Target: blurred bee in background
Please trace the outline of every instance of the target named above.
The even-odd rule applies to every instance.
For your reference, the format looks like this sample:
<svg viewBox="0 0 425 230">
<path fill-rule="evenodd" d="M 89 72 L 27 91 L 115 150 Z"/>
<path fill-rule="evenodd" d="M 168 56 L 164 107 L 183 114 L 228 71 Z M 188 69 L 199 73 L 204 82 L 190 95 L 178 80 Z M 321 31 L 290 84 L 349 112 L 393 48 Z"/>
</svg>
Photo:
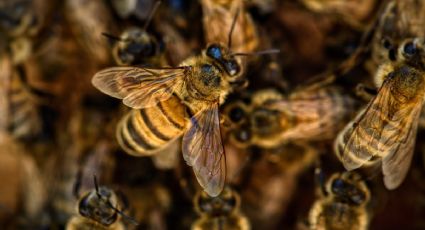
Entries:
<svg viewBox="0 0 425 230">
<path fill-rule="evenodd" d="M 422 13 L 425 8 L 425 4 L 421 1 L 410 0 L 404 1 L 394 1 L 389 1 L 385 4 L 382 12 L 377 20 L 377 23 L 374 29 L 374 33 L 370 42 L 371 58 L 365 65 L 373 77 L 374 76 L 380 65 L 386 62 L 392 61 L 392 62 L 396 61 L 400 58 L 398 50 L 404 41 L 405 39 L 415 37 L 423 38 L 425 35 L 423 28 L 425 24 L 425 19 Z"/>
<path fill-rule="evenodd" d="M 120 198 L 113 190 L 105 186 L 98 186 L 97 182 L 95 177 L 95 188 L 82 195 L 79 199 L 77 209 L 78 214 L 70 219 L 66 227 L 67 230 L 95 229 L 116 230 L 122 230 L 127 229 L 121 218 L 124 217 L 129 220 L 134 224 L 138 225 L 132 218 L 124 214 L 122 210 L 120 210 L 123 206 L 122 200 Z"/>
<path fill-rule="evenodd" d="M 135 27 L 131 27 L 124 30 L 120 37 L 117 37 L 103 33 L 106 36 L 114 41 L 112 52 L 115 62 L 119 65 L 127 66 L 136 65 L 155 66 L 153 67 L 164 66 L 166 65 L 165 55 L 163 55 L 164 49 L 164 44 L 153 35 L 147 32 L 147 29 L 161 1 L 157 1 L 153 7 L 150 14 L 142 28 Z"/>
<path fill-rule="evenodd" d="M 168 217 L 171 207 L 175 204 L 172 199 L 172 195 L 168 188 L 158 183 L 153 182 L 147 185 L 140 186 L 130 186 L 120 185 L 120 189 L 126 196 L 131 203 L 128 213 L 138 222 L 137 229 L 168 229 L 171 227 L 175 227 L 174 225 L 170 225 L 166 222 L 166 218 Z"/>
<path fill-rule="evenodd" d="M 342 173 L 334 173 L 327 181 L 325 185 L 319 183 L 319 196 L 310 210 L 309 217 L 309 224 L 310 229 L 346 229 L 367 230 L 370 220 L 370 215 L 368 207 L 371 197 L 369 189 L 364 181 L 359 174 L 348 172 Z"/>
<path fill-rule="evenodd" d="M 36 1 L 22 0 L 13 0 L 9 1 L 0 1 L 0 39 L 4 43 L 0 45 L 0 52 L 7 50 L 10 54 L 14 65 L 23 63 L 38 47 L 40 42 L 37 40 L 39 35 L 45 30 L 45 22 L 50 14 L 51 7 L 43 1 L 35 0 Z"/>
<path fill-rule="evenodd" d="M 259 39 L 254 22 L 248 12 L 245 11 L 245 2 L 242 0 L 202 0 L 201 3 L 203 11 L 203 21 L 205 36 L 205 41 L 208 43 L 224 43 L 228 42 L 233 52 L 253 52 L 259 47 Z M 229 31 L 234 26 L 234 33 L 230 34 L 223 33 L 223 31 Z M 233 18 L 238 14 L 242 14 L 239 17 Z"/>
<path fill-rule="evenodd" d="M 219 196 L 215 197 L 210 197 L 207 193 L 200 191 L 195 195 L 194 200 L 195 209 L 200 217 L 193 223 L 191 229 L 194 230 L 218 229 L 229 230 L 233 230 L 237 229 L 244 230 L 251 229 L 249 221 L 242 212 L 241 214 L 240 207 L 241 199 L 238 193 L 233 189 L 227 186 L 226 186 L 223 191 Z"/>
<path fill-rule="evenodd" d="M 249 105 L 241 102 L 237 102 L 233 104 L 229 104 L 224 110 L 231 123 L 230 127 L 229 136 L 230 141 L 236 145 L 242 147 L 254 145 L 264 148 L 272 148 L 289 141 L 308 141 L 331 140 L 355 111 L 355 100 L 347 94 L 342 93 L 342 90 L 336 87 L 326 87 L 316 86 L 314 87 L 301 89 L 290 94 L 287 98 L 279 92 L 272 90 L 262 90 L 255 93 L 250 97 L 251 101 Z"/>
<path fill-rule="evenodd" d="M 28 0 L 22 0 L 20 1 L 2 1 L 0 4 L 0 28 L 2 32 L 11 37 L 18 36 L 23 34 L 30 28 L 32 23 L 34 23 L 35 17 L 34 12 L 30 10 L 32 2 Z"/>
<path fill-rule="evenodd" d="M 356 104 L 354 100 L 350 95 L 342 93 L 341 89 L 333 86 L 314 85 L 309 88 L 298 90 L 287 96 L 273 90 L 260 90 L 238 100 L 232 101 L 225 105 L 223 110 L 226 118 L 225 133 L 228 141 L 227 145 L 234 145 L 241 150 L 253 155 L 257 154 L 261 158 L 252 163 L 241 180 L 241 185 L 245 188 L 241 194 L 244 201 L 242 208 L 252 221 L 253 226 L 257 227 L 274 228 L 279 224 L 280 218 L 285 212 L 297 187 L 297 181 L 300 175 L 311 166 L 318 156 L 320 151 L 310 145 L 316 141 L 332 141 L 336 134 L 351 117 L 355 110 Z M 232 154 L 227 150 L 228 155 Z"/>
<path fill-rule="evenodd" d="M 354 28 L 362 29 L 368 25 L 369 21 L 373 18 L 373 14 L 379 5 L 379 1 L 374 0 L 370 1 L 366 0 L 353 0 L 349 1 L 333 0 L 302 0 L 301 2 L 309 9 L 314 12 L 324 14 L 335 15 L 338 19 L 343 20 L 348 24 Z"/>
<path fill-rule="evenodd" d="M 406 39 L 398 49 L 399 61 L 395 63 L 391 62 L 381 65 L 375 76 L 376 85 L 380 87 L 378 93 L 360 113 L 340 133 L 335 142 L 335 152 L 347 170 L 353 170 L 374 162 L 381 162 L 385 186 L 389 189 L 395 189 L 402 183 L 407 174 L 414 151 L 416 136 L 420 113 L 424 102 L 425 95 L 424 80 L 425 74 L 423 64 L 423 39 Z"/>
<path fill-rule="evenodd" d="M 101 37 L 102 32 L 107 31 L 115 32 L 115 29 L 111 15 L 105 1 L 99 0 L 67 0 L 65 3 L 65 14 L 75 38 L 83 49 L 94 61 L 100 65 L 104 65 L 110 63 L 109 45 L 107 41 Z"/>
<path fill-rule="evenodd" d="M 35 137 L 41 130 L 41 120 L 37 109 L 34 109 L 36 102 L 35 96 L 31 94 L 28 88 L 24 83 L 20 75 L 25 74 L 22 70 L 14 66 L 10 57 L 6 52 L 0 56 L 0 69 L 2 70 L 0 74 L 0 80 L 2 83 L 0 87 L 0 93 L 1 97 L 0 102 L 0 127 L 3 132 L 8 132 L 14 137 L 20 139 L 29 139 Z"/>
<path fill-rule="evenodd" d="M 0 186 L 0 221 L 3 229 L 26 229 L 46 226 L 49 221 L 47 216 L 45 216 L 44 210 L 47 199 L 45 187 L 45 181 L 34 159 L 24 147 L 11 137 L 3 132 L 0 132 L 0 176 L 2 179 L 3 186 Z"/>
</svg>

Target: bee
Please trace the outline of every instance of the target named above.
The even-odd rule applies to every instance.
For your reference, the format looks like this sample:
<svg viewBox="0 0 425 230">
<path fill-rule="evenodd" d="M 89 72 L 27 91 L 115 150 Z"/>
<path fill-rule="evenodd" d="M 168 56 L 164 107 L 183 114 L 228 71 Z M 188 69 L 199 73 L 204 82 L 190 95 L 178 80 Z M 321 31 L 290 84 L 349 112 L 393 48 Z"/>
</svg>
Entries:
<svg viewBox="0 0 425 230">
<path fill-rule="evenodd" d="M 40 169 L 32 156 L 14 138 L 3 132 L 0 132 L 0 177 L 5 185 L 0 187 L 0 194 L 2 194 L 0 198 L 0 225 L 6 229 L 21 229 L 36 228 L 36 226 L 44 224 L 42 219 L 44 206 L 47 200 L 45 182 L 42 176 Z M 16 225 L 13 227 L 8 225 Z"/>
<path fill-rule="evenodd" d="M 283 166 L 285 160 L 283 159 L 278 162 L 270 160 L 271 153 L 261 151 L 260 158 L 250 164 L 244 172 L 238 186 L 242 187 L 241 194 L 243 202 L 241 209 L 249 219 L 253 229 L 275 229 L 279 227 L 279 223 L 287 211 L 297 189 L 297 183 L 298 177 L 301 171 L 296 172 L 294 167 L 300 167 L 300 162 L 294 162 L 290 169 Z M 300 146 L 295 152 L 287 153 L 296 149 L 288 148 L 283 152 L 279 152 L 276 155 L 284 157 L 287 155 L 305 155 Z M 286 163 L 290 163 L 288 160 Z"/>
<path fill-rule="evenodd" d="M 417 37 L 424 37 L 425 33 L 422 29 L 424 25 L 425 19 L 422 13 L 425 8 L 425 5 L 422 1 L 409 0 L 405 1 L 388 1 L 385 5 L 382 13 L 377 22 L 371 42 L 371 60 L 366 63 L 367 68 L 373 75 L 381 64 L 391 61 L 393 62 L 398 60 L 398 48 L 406 38 Z"/>
<path fill-rule="evenodd" d="M 326 183 L 325 187 L 318 189 L 323 191 L 310 209 L 309 218 L 310 229 L 346 229 L 367 230 L 370 221 L 369 212 L 367 207 L 370 201 L 371 197 L 370 191 L 366 184 L 358 174 L 347 172 L 342 173 L 336 173 L 331 176 Z"/>
<path fill-rule="evenodd" d="M 118 125 L 117 132 L 118 141 L 125 151 L 134 155 L 152 155 L 155 151 L 164 147 L 183 134 L 183 154 L 187 163 L 192 166 L 201 185 L 212 195 L 217 196 L 224 186 L 225 164 L 224 152 L 221 140 L 218 106 L 223 103 L 232 86 L 238 79 L 240 72 L 240 66 L 226 48 L 218 44 L 210 44 L 202 55 L 189 58 L 176 68 L 164 68 L 160 69 L 131 67 L 116 67 L 103 70 L 97 73 L 93 78 L 93 85 L 108 95 L 123 99 L 124 104 L 134 109 L 123 118 Z M 187 118 L 186 105 L 192 115 L 190 119 L 190 127 L 187 127 Z"/>
<path fill-rule="evenodd" d="M 24 73 L 21 68 L 13 65 L 10 55 L 4 53 L 0 58 L 0 69 L 2 70 L 0 74 L 0 80 L 2 83 L 0 87 L 0 93 L 1 97 L 0 102 L 0 110 L 1 114 L 0 123 L 0 127 L 3 132 L 7 132 L 19 139 L 27 139 L 35 136 L 41 132 L 41 119 L 39 115 L 38 110 L 33 108 L 36 104 L 36 100 L 25 83 L 22 81 Z"/>
<path fill-rule="evenodd" d="M 226 186 L 223 191 L 219 196 L 215 197 L 211 197 L 206 193 L 202 191 L 198 192 L 195 196 L 194 201 L 195 209 L 200 216 L 192 225 L 191 230 L 215 229 L 241 229 L 239 230 L 251 229 L 249 221 L 239 210 L 241 201 L 240 202 L 240 197 L 236 191 L 227 186 Z"/>
<path fill-rule="evenodd" d="M 105 186 L 98 186 L 95 177 L 95 188 L 87 192 L 80 197 L 77 208 L 78 214 L 70 219 L 66 227 L 67 230 L 76 230 L 87 229 L 122 230 L 126 229 L 121 217 L 122 216 L 128 218 L 134 222 L 131 218 L 127 216 L 119 209 L 123 206 L 122 200 L 120 198 L 113 190 Z"/>
<path fill-rule="evenodd" d="M 398 50 L 399 61 L 395 63 L 391 62 L 381 65 L 375 76 L 375 83 L 380 87 L 377 94 L 369 103 L 339 134 L 334 144 L 335 152 L 347 170 L 353 170 L 361 167 L 366 164 L 381 162 L 385 187 L 389 189 L 395 189 L 402 183 L 409 169 L 414 149 L 419 118 L 424 102 L 425 95 L 424 80 L 425 75 L 423 61 L 423 41 L 419 39 L 406 39 L 401 45 Z"/>
<path fill-rule="evenodd" d="M 164 47 L 163 43 L 150 33 L 146 32 L 152 18 L 154 14 L 160 3 L 159 0 L 152 9 L 149 17 L 144 24 L 143 28 L 134 27 L 128 28 L 123 32 L 119 38 L 104 33 L 106 36 L 116 41 L 113 47 L 112 52 L 114 59 L 118 65 L 130 66 L 131 65 L 142 65 L 163 66 L 166 64 L 164 58 L 163 51 L 164 53 Z"/>
<path fill-rule="evenodd" d="M 323 0 L 302 0 L 302 2 L 306 7 L 315 12 L 329 14 L 333 15 L 338 16 L 338 18 L 344 21 L 355 28 L 364 28 L 367 24 L 368 19 L 372 18 L 372 14 L 377 7 L 378 1 L 374 0 L 370 1 L 360 0 L 347 1 Z"/>
<path fill-rule="evenodd" d="M 259 39 L 256 27 L 249 13 L 245 11 L 245 0 L 202 0 L 201 3 L 203 11 L 203 21 L 206 43 L 224 43 L 232 40 L 234 44 L 230 44 L 229 47 L 232 47 L 232 51 L 237 52 L 252 52 L 256 50 L 259 45 Z M 234 33 L 231 34 L 231 38 L 225 33 L 222 31 L 229 31 L 234 25 Z M 241 16 L 234 20 L 233 16 L 239 14 L 240 12 Z"/>
<path fill-rule="evenodd" d="M 101 37 L 101 33 L 105 31 L 114 31 L 114 26 L 112 23 L 111 15 L 104 1 L 100 0 L 67 0 L 65 3 L 65 14 L 74 35 L 80 45 L 97 63 L 102 64 L 108 63 L 110 59 L 108 42 Z"/>
<path fill-rule="evenodd" d="M 4 32 L 4 34 L 10 37 L 16 37 L 21 36 L 25 34 L 33 34 L 37 29 L 37 20 L 40 20 L 38 13 L 40 2 L 39 1 L 21 0 L 14 0 L 10 1 L 0 1 L 0 31 Z"/>
<path fill-rule="evenodd" d="M 329 140 L 333 138 L 336 132 L 340 130 L 355 110 L 355 102 L 353 98 L 347 94 L 342 93 L 341 89 L 337 87 L 318 87 L 320 86 L 295 91 L 286 97 L 277 91 L 271 90 L 264 90 L 256 92 L 251 96 L 251 103 L 247 105 L 241 102 L 237 102 L 228 106 L 224 110 L 232 124 L 236 124 L 234 130 L 230 130 L 229 137 L 230 141 L 238 146 L 243 147 L 254 145 L 264 148 L 272 148 L 277 147 L 283 143 L 290 141 L 308 141 Z"/>
</svg>

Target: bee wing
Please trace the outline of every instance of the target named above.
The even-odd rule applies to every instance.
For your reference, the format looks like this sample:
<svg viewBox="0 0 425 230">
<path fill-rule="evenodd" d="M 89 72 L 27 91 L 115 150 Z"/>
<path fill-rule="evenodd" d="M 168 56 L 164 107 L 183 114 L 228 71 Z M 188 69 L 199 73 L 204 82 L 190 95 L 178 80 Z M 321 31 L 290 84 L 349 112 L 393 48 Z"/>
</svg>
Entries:
<svg viewBox="0 0 425 230">
<path fill-rule="evenodd" d="M 185 134 L 183 138 L 183 156 L 188 165 L 193 166 L 195 174 L 199 183 L 210 196 L 218 196 L 223 189 L 225 178 L 225 157 L 224 150 L 221 139 L 218 106 L 217 103 L 205 110 L 200 112 L 191 118 L 191 125 L 189 129 Z"/>
<path fill-rule="evenodd" d="M 412 125 L 417 123 L 418 116 L 416 111 L 421 109 L 422 103 L 409 103 L 402 108 L 396 98 L 391 92 L 391 82 L 385 81 L 379 91 L 377 96 L 372 100 L 364 111 L 357 116 L 351 127 L 344 129 L 343 137 L 343 141 L 346 141 L 342 151 L 342 161 L 346 170 L 353 170 L 360 167 L 375 156 L 386 158 L 395 154 L 400 155 L 405 155 L 407 149 L 403 148 L 404 144 L 408 141 L 409 134 L 413 128 Z"/>
<path fill-rule="evenodd" d="M 399 144 L 395 150 L 382 159 L 382 169 L 384 177 L 384 183 L 386 188 L 391 190 L 397 188 L 403 181 L 407 174 L 412 158 L 414 151 L 417 130 L 418 126 L 419 118 L 422 106 L 414 106 L 410 119 L 413 119 L 410 126 L 409 125 L 406 138 L 403 142 Z"/>
<path fill-rule="evenodd" d="M 138 109 L 149 107 L 156 105 L 158 101 L 164 101 L 170 98 L 170 97 L 178 85 L 179 80 L 183 79 L 189 70 L 188 68 L 184 67 L 155 69 L 151 68 L 127 67 L 112 67 L 100 71 L 95 74 L 92 80 L 92 84 L 98 89 L 104 93 L 116 98 L 123 99 L 123 103 L 131 108 Z"/>
</svg>

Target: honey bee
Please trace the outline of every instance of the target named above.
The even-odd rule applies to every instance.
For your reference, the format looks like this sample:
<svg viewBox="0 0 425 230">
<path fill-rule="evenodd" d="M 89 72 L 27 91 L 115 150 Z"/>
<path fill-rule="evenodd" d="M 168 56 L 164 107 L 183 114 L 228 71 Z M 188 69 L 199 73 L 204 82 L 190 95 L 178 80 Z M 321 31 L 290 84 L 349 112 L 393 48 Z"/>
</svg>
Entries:
<svg viewBox="0 0 425 230">
<path fill-rule="evenodd" d="M 106 36 L 115 40 L 115 43 L 112 51 L 114 59 L 118 65 L 122 65 L 126 66 L 131 65 L 140 65 L 165 66 L 164 54 L 163 56 L 164 47 L 161 41 L 160 41 L 154 36 L 146 31 L 154 14 L 160 3 L 159 0 L 151 11 L 151 13 L 145 24 L 143 28 L 133 27 L 127 29 L 123 32 L 119 38 L 110 35 L 104 34 Z"/>
<path fill-rule="evenodd" d="M 27 139 L 35 136 L 41 132 L 41 122 L 38 110 L 33 108 L 36 104 L 36 100 L 22 80 L 24 72 L 20 71 L 19 67 L 14 66 L 9 55 L 5 53 L 0 58 L 0 69 L 1 67 L 0 80 L 2 83 L 0 87 L 0 93 L 1 97 L 0 102 L 0 127 L 3 132 L 8 132 L 13 136 L 19 139 Z"/>
<path fill-rule="evenodd" d="M 232 51 L 237 52 L 252 52 L 256 50 L 259 45 L 259 37 L 254 23 L 250 15 L 245 10 L 245 4 L 244 0 L 202 0 L 201 3 L 203 11 L 203 22 L 205 34 L 205 39 L 207 43 L 221 43 L 230 42 L 229 47 L 232 47 Z M 234 25 L 234 32 L 227 38 L 228 34 L 222 32 L 225 31 L 229 31 Z M 241 16 L 234 20 L 234 15 L 236 15 L 240 12 Z"/>
<path fill-rule="evenodd" d="M 376 8 L 378 1 L 374 0 L 371 1 L 363 0 L 339 1 L 337 0 L 302 0 L 302 2 L 306 7 L 315 12 L 336 15 L 340 19 L 346 21 L 347 23 L 355 28 L 362 28 L 366 26 L 367 20 L 371 18 L 372 14 Z"/>
<path fill-rule="evenodd" d="M 383 11 L 377 22 L 374 34 L 370 43 L 371 45 L 371 60 L 365 64 L 373 76 L 380 64 L 390 61 L 397 61 L 398 57 L 398 48 L 405 39 L 413 37 L 424 37 L 425 33 L 422 29 L 424 25 L 425 19 L 422 13 L 425 8 L 425 5 L 422 1 L 409 0 L 405 1 L 388 1 L 384 7 Z"/>
<path fill-rule="evenodd" d="M 100 0 L 67 0 L 65 3 L 65 12 L 73 33 L 82 48 L 98 63 L 103 64 L 108 63 L 110 59 L 109 52 L 109 45 L 106 40 L 101 38 L 101 33 L 105 31 L 114 31 L 112 20 L 109 10 L 105 4 L 105 2 Z"/>
<path fill-rule="evenodd" d="M 381 65 L 375 76 L 376 85 L 380 87 L 378 93 L 360 113 L 340 133 L 335 142 L 335 151 L 347 170 L 353 170 L 361 167 L 366 164 L 378 162 L 382 162 L 382 171 L 386 188 L 395 189 L 402 183 L 408 171 L 414 151 L 417 130 L 420 113 L 425 99 L 424 80 L 425 74 L 423 64 L 423 41 L 419 39 L 407 39 L 401 45 L 398 50 L 399 61 L 395 63 L 391 62 Z"/>
<path fill-rule="evenodd" d="M 159 40 L 152 35 L 148 33 L 144 29 L 133 27 L 125 30 L 120 37 L 115 40 L 117 40 L 113 48 L 113 55 L 114 59 L 118 65 L 128 66 L 133 65 L 147 64 L 154 66 L 161 66 L 165 65 L 163 54 L 163 46 Z"/>
<path fill-rule="evenodd" d="M 15 139 L 3 132 L 0 132 L 0 176 L 5 186 L 0 186 L 0 194 L 2 194 L 0 198 L 0 225 L 6 229 L 15 229 L 32 228 L 36 228 L 42 221 L 43 209 L 47 199 L 44 181 L 41 172 L 34 159 Z M 8 225 L 15 225 L 13 227 Z"/>
<path fill-rule="evenodd" d="M 122 119 L 117 128 L 117 135 L 118 141 L 125 151 L 135 156 L 151 155 L 156 151 L 164 147 L 183 134 L 183 156 L 187 163 L 193 167 L 198 180 L 202 187 L 212 196 L 217 196 L 223 188 L 225 175 L 225 159 L 223 147 L 221 140 L 218 106 L 223 103 L 229 92 L 241 82 L 241 67 L 235 59 L 236 53 L 231 53 L 229 49 L 220 44 L 213 43 L 208 46 L 200 56 L 191 57 L 181 63 L 180 67 L 172 68 L 163 68 L 115 67 L 106 69 L 99 72 L 93 77 L 92 82 L 94 86 L 106 94 L 123 100 L 124 104 L 134 109 Z M 190 115 L 190 126 L 187 120 Z"/>
<path fill-rule="evenodd" d="M 122 216 L 132 219 L 124 214 L 120 209 L 123 205 L 119 196 L 111 189 L 105 186 L 98 186 L 95 177 L 95 188 L 82 195 L 78 202 L 77 210 L 78 214 L 70 219 L 66 227 L 67 230 L 95 229 L 114 230 L 122 230 L 126 229 L 121 217 Z"/>
<path fill-rule="evenodd" d="M 368 229 L 370 219 L 367 205 L 369 204 L 371 195 L 368 187 L 358 174 L 347 172 L 343 173 L 336 173 L 332 175 L 326 183 L 325 187 L 321 188 L 323 191 L 310 210 L 309 219 L 310 229 L 350 229 L 363 230 Z"/>
<path fill-rule="evenodd" d="M 20 0 L 14 0 L 10 1 L 0 1 L 0 31 L 4 32 L 5 35 L 12 37 L 17 37 L 23 35 L 27 33 L 31 33 L 35 32 L 38 28 L 36 27 L 37 23 L 37 20 L 40 20 L 38 13 L 35 9 L 41 10 L 37 8 L 37 4 L 40 1 Z"/>
<path fill-rule="evenodd" d="M 230 131 L 230 141 L 236 145 L 243 147 L 249 145 L 255 145 L 264 148 L 273 148 L 289 141 L 306 141 L 329 140 L 333 138 L 336 132 L 340 130 L 343 126 L 345 121 L 349 119 L 355 108 L 355 100 L 348 95 L 343 93 L 341 89 L 336 87 L 315 87 L 317 88 L 304 89 L 293 92 L 287 97 L 276 91 L 272 90 L 264 90 L 254 93 L 251 97 L 251 104 L 248 105 L 241 102 L 237 102 L 228 106 L 224 110 L 231 123 L 237 123 L 236 128 Z"/>
<path fill-rule="evenodd" d="M 202 191 L 198 192 L 195 196 L 194 200 L 195 208 L 197 212 L 200 216 L 192 225 L 191 229 L 195 230 L 214 229 L 240 229 L 242 230 L 247 229 L 251 229 L 249 221 L 239 210 L 240 206 L 240 197 L 236 191 L 227 186 L 226 186 L 223 191 L 219 196 L 215 197 L 211 197 L 206 193 Z"/>
<path fill-rule="evenodd" d="M 261 151 L 260 159 L 251 163 L 244 172 L 239 186 L 243 188 L 241 195 L 243 202 L 241 209 L 249 219 L 253 229 L 278 229 L 280 221 L 287 211 L 297 189 L 297 181 L 301 171 L 296 171 L 295 167 L 305 169 L 306 165 L 302 165 L 301 158 L 292 162 L 286 159 L 282 159 L 277 162 L 270 160 L 271 153 Z M 302 155 L 309 155 L 302 152 L 302 147 L 295 148 L 287 147 L 284 152 L 280 151 L 277 155 L 283 158 L 289 155 L 302 158 Z M 295 152 L 288 153 L 290 150 Z M 286 169 L 285 166 L 291 166 Z"/>
<path fill-rule="evenodd" d="M 13 0 L 9 1 L 0 1 L 0 39 L 2 43 L 0 46 L 0 51 L 2 52 L 6 50 L 11 51 L 10 54 L 14 64 L 20 64 L 26 60 L 34 52 L 37 45 L 35 41 L 43 27 L 43 23 L 48 12 L 45 2 L 36 0 L 35 1 L 23 0 Z"/>
</svg>

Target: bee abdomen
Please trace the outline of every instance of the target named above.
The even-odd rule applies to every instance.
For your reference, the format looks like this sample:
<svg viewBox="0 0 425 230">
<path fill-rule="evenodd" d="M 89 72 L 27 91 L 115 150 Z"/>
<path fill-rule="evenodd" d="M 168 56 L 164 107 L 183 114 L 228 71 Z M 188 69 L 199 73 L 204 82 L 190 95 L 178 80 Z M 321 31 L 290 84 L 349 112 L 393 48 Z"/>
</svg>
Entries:
<svg viewBox="0 0 425 230">
<path fill-rule="evenodd" d="M 159 102 L 156 106 L 142 109 L 140 110 L 133 110 L 122 119 L 118 125 L 117 132 L 117 138 L 119 143 L 124 150 L 130 154 L 135 155 L 150 155 L 164 147 L 173 140 L 181 135 L 184 131 L 186 122 L 185 115 L 185 108 L 175 96 L 167 101 Z"/>
<path fill-rule="evenodd" d="M 18 138 L 24 138 L 32 136 L 38 133 L 41 129 L 40 118 L 37 109 L 34 109 L 35 104 L 31 94 L 27 90 L 21 81 L 16 76 L 12 76 L 12 79 L 8 87 L 6 96 L 8 101 L 5 110 L 5 118 L 7 130 L 9 132 L 14 136 Z"/>
</svg>

